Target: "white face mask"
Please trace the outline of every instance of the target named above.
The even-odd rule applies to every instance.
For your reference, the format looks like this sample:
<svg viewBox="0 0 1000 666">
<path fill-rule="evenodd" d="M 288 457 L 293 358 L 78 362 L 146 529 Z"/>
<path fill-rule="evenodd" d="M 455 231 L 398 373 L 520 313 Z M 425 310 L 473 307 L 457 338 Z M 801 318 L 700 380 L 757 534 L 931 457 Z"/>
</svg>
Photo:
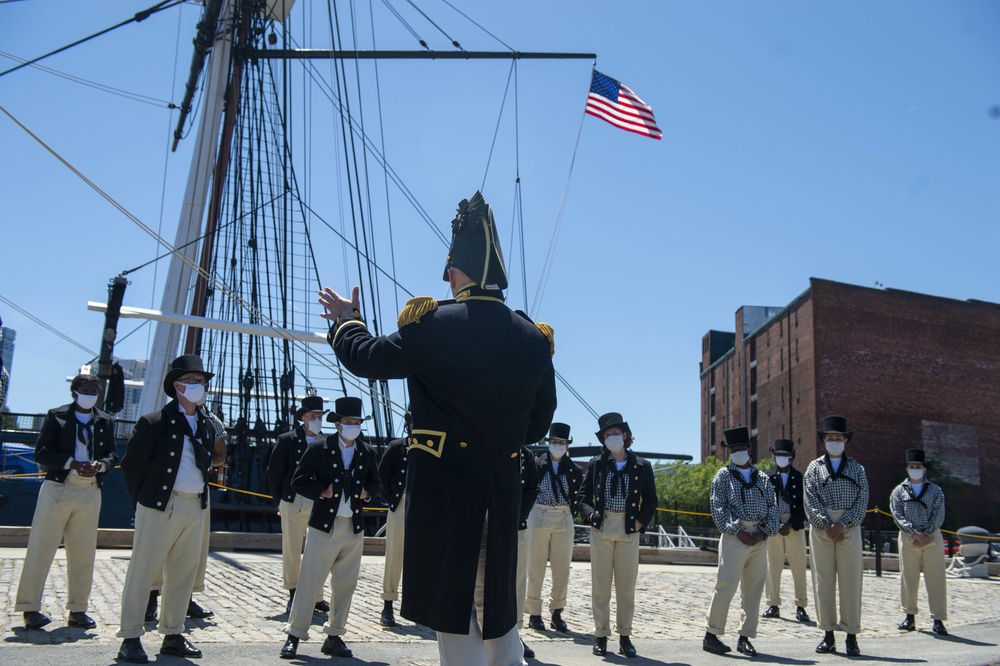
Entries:
<svg viewBox="0 0 1000 666">
<path fill-rule="evenodd" d="M 610 435 L 605 438 L 604 443 L 605 447 L 607 447 L 609 451 L 616 453 L 622 450 L 624 446 L 624 440 L 622 435 Z"/>
<path fill-rule="evenodd" d="M 845 442 L 841 441 L 827 441 L 825 444 L 826 452 L 832 457 L 842 457 L 844 450 Z"/>
<path fill-rule="evenodd" d="M 206 394 L 204 385 L 200 384 L 181 384 L 183 396 L 189 401 L 195 404 L 202 404 L 205 400 Z"/>
<path fill-rule="evenodd" d="M 304 421 L 305 428 L 311 435 L 316 436 L 322 434 L 323 426 L 322 417 L 310 420 Z"/>
<path fill-rule="evenodd" d="M 553 459 L 558 460 L 565 455 L 565 453 L 568 445 L 562 444 L 549 444 L 549 451 Z"/>
<path fill-rule="evenodd" d="M 750 455 L 748 451 L 737 451 L 730 454 L 730 460 L 738 466 L 743 466 L 747 464 L 750 460 Z"/>
<path fill-rule="evenodd" d="M 341 424 L 341 428 L 340 437 L 346 441 L 354 441 L 361 433 L 361 425 L 355 425 Z"/>
<path fill-rule="evenodd" d="M 913 469 L 911 468 L 907 470 L 911 481 L 916 482 L 920 482 L 924 479 L 925 469 Z"/>
<path fill-rule="evenodd" d="M 780 468 L 784 468 L 788 467 L 792 459 L 791 457 L 787 456 L 775 456 L 776 465 Z"/>
<path fill-rule="evenodd" d="M 74 393 L 76 402 L 79 407 L 85 410 L 90 410 L 95 406 L 98 396 L 85 394 Z"/>
</svg>

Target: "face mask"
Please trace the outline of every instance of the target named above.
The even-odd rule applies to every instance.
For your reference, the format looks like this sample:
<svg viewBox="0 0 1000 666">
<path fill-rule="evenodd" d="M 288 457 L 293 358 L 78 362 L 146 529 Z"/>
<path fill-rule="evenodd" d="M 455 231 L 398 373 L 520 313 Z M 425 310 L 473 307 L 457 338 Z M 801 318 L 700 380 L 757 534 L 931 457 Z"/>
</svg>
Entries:
<svg viewBox="0 0 1000 666">
<path fill-rule="evenodd" d="M 198 384 L 182 384 L 182 394 L 187 400 L 195 404 L 202 404 L 205 399 L 205 386 Z"/>
<path fill-rule="evenodd" d="M 838 457 L 842 456 L 846 442 L 838 441 L 827 441 L 825 444 L 826 452 L 832 457 Z"/>
<path fill-rule="evenodd" d="M 549 451 L 553 459 L 561 459 L 565 453 L 568 445 L 562 444 L 549 444 Z"/>
<path fill-rule="evenodd" d="M 925 473 L 925 469 L 908 469 L 908 474 L 911 480 L 911 481 L 918 482 L 922 481 Z"/>
<path fill-rule="evenodd" d="M 775 459 L 776 463 L 779 468 L 783 468 L 788 467 L 792 459 L 791 457 L 787 456 L 776 456 Z"/>
<path fill-rule="evenodd" d="M 750 455 L 748 451 L 738 451 L 730 454 L 730 460 L 738 466 L 743 466 L 747 464 L 750 459 Z"/>
<path fill-rule="evenodd" d="M 345 441 L 354 441 L 361 433 L 361 425 L 353 425 L 341 424 L 342 429 L 340 435 Z"/>
<path fill-rule="evenodd" d="M 604 442 L 605 448 L 606 446 L 610 452 L 618 452 L 622 450 L 624 446 L 624 440 L 622 435 L 610 435 L 605 438 Z"/>
<path fill-rule="evenodd" d="M 322 418 L 318 418 L 310 420 L 304 422 L 305 427 L 308 432 L 312 435 L 316 436 L 322 434 L 323 425 Z"/>
<path fill-rule="evenodd" d="M 75 393 L 75 399 L 78 406 L 85 410 L 89 410 L 95 406 L 98 396 L 96 395 L 92 395 Z"/>
</svg>

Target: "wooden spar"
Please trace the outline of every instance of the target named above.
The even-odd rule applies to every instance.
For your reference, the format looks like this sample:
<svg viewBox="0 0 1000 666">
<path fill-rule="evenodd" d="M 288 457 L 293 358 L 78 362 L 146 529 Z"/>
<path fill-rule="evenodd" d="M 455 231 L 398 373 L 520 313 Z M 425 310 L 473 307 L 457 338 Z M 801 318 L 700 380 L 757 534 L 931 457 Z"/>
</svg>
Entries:
<svg viewBox="0 0 1000 666">
<path fill-rule="evenodd" d="M 453 51 L 342 50 L 314 49 L 257 49 L 247 48 L 235 51 L 237 57 L 252 59 L 413 59 L 433 60 L 454 59 L 462 60 L 479 59 L 521 60 L 538 59 L 583 59 L 596 60 L 596 54 L 586 53 L 530 52 L 508 51 L 489 52 Z"/>
</svg>

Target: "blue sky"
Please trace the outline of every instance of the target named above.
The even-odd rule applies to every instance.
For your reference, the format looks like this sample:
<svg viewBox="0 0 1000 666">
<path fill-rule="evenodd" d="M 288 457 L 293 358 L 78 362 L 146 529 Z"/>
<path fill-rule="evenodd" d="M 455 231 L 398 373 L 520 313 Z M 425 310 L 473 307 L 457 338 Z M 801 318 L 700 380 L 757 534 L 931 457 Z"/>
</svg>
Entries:
<svg viewBox="0 0 1000 666">
<path fill-rule="evenodd" d="M 1000 102 L 1000 6 L 992 2 L 811 2 L 611 3 L 595 1 L 478 3 L 454 0 L 456 5 L 518 51 L 594 52 L 599 70 L 624 82 L 653 107 L 664 136 L 660 142 L 624 132 L 592 117 L 584 120 L 551 273 L 536 317 L 556 328 L 556 367 L 598 412 L 622 411 L 644 450 L 699 454 L 699 342 L 708 329 L 733 330 L 733 313 L 742 305 L 784 305 L 808 288 L 809 277 L 999 303 L 1000 119 L 990 113 Z M 0 294 L 96 352 L 103 318 L 86 310 L 86 301 L 105 301 L 107 280 L 162 253 L 153 241 L 60 164 L 5 116 L 0 116 Z M 33 69 L 0 77 L 0 104 L 145 223 L 173 240 L 193 142 L 168 151 L 177 111 L 124 99 Z M 383 132 L 390 162 L 443 231 L 457 203 L 481 186 L 510 64 L 437 61 L 380 63 Z M 521 308 L 534 299 L 579 131 L 591 68 L 590 61 L 523 61 L 517 66 L 517 134 L 510 92 L 486 186 L 505 244 L 510 237 L 518 150 L 525 228 L 525 281 L 518 248 L 505 247 L 513 275 L 509 304 Z M 47 67 L 156 99 L 180 101 L 200 5 L 186 4 L 42 62 Z M 0 50 L 26 59 L 122 21 L 144 3 L 39 1 L 0 3 Z M 15 412 L 39 412 L 68 400 L 66 380 L 89 356 L 0 303 L 4 323 L 18 332 L 9 406 Z M 399 279 L 413 293 L 445 297 L 440 275 L 445 249 L 399 196 L 390 194 Z M 340 219 L 337 170 L 319 166 L 319 157 L 332 146 L 330 112 L 314 112 L 312 134 L 298 134 L 317 165 L 308 186 L 315 207 L 330 220 Z M 416 3 L 469 51 L 504 48 L 437 0 Z M 342 290 L 357 281 L 335 236 L 317 236 L 323 283 Z M 132 273 L 125 304 L 158 308 L 166 263 Z M 591 440 L 596 420 L 560 386 L 558 419 L 572 424 L 578 443 Z M 414 49 L 412 36 L 375 2 L 376 41 L 380 48 Z M 325 4 L 298 1 L 292 24 L 310 26 L 313 46 L 323 45 Z M 368 128 L 378 127 L 371 63 L 359 66 Z M 392 3 L 436 49 L 448 43 L 404 3 Z M 151 337 L 142 329 L 115 350 L 124 358 L 146 358 Z M 357 3 L 361 47 L 372 44 L 367 3 Z M 392 321 L 396 303 L 385 297 L 383 318 Z M 139 322 L 122 320 L 122 335 Z M 0 55 L 0 71 L 15 63 Z M 317 308 L 309 314 L 322 331 Z"/>
</svg>

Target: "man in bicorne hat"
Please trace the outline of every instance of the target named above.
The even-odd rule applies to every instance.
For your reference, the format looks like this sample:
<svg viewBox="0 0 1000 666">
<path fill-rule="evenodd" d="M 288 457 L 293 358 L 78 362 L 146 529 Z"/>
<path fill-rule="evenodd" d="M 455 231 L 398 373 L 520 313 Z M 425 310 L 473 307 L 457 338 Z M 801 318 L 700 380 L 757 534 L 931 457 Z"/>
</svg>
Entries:
<svg viewBox="0 0 1000 666">
<path fill-rule="evenodd" d="M 861 627 L 861 609 L 863 558 L 861 524 L 865 517 L 869 496 L 867 476 L 862 465 L 845 454 L 845 446 L 853 434 L 847 427 L 846 419 L 839 416 L 826 416 L 818 433 L 827 453 L 810 463 L 804 476 L 805 506 L 810 525 L 811 569 L 813 578 L 818 627 L 826 633 L 815 651 L 819 653 L 836 652 L 834 629 L 846 630 L 846 652 L 848 656 L 861 655 L 856 636 Z M 837 599 L 838 587 L 840 603 L 839 620 L 837 614 Z"/>
<path fill-rule="evenodd" d="M 319 294 L 328 319 L 334 323 L 327 337 L 343 366 L 359 377 L 379 379 L 407 378 L 413 422 L 409 448 L 403 577 L 402 616 L 437 631 L 441 663 L 447 666 L 481 663 L 509 665 L 523 662 L 523 649 L 519 638 L 515 583 L 519 510 L 521 499 L 520 446 L 538 441 L 545 435 L 556 405 L 551 326 L 532 323 L 524 313 L 512 311 L 503 302 L 507 279 L 491 209 L 478 192 L 469 200 L 463 200 L 452 224 L 452 241 L 444 272 L 455 299 L 440 303 L 429 297 L 410 299 L 398 318 L 399 331 L 387 336 L 373 337 L 361 317 L 357 286 L 348 301 L 329 288 Z"/>
<path fill-rule="evenodd" d="M 722 445 L 729 453 L 729 465 L 718 470 L 711 484 L 710 505 L 713 520 L 721 535 L 718 554 L 717 582 L 707 617 L 703 647 L 705 651 L 721 654 L 731 651 L 717 636 L 724 634 L 730 605 L 738 587 L 741 595 L 741 623 L 736 651 L 753 658 L 758 654 L 750 641 L 757 633 L 760 599 L 764 588 L 767 566 L 766 539 L 778 534 L 778 517 L 776 499 L 771 482 L 750 462 L 753 444 L 748 427 L 737 427 L 725 430 Z"/>
<path fill-rule="evenodd" d="M 353 654 L 341 637 L 346 634 L 347 619 L 358 580 L 364 541 L 364 506 L 378 489 L 376 455 L 361 436 L 363 418 L 361 398 L 343 397 L 336 400 L 334 410 L 327 418 L 336 424 L 337 436 L 320 439 L 310 444 L 294 471 L 291 489 L 313 501 L 301 567 L 285 632 L 288 636 L 280 652 L 281 658 L 296 658 L 299 639 L 309 639 L 308 631 L 315 604 L 328 578 L 332 581 L 329 618 L 322 630 L 328 635 L 321 649 L 323 654 L 349 658 Z"/>
<path fill-rule="evenodd" d="M 569 424 L 553 422 L 546 440 L 549 449 L 535 458 L 539 479 L 539 492 L 529 518 L 527 592 L 525 612 L 529 614 L 529 627 L 542 632 L 546 627 L 542 617 L 542 602 L 541 593 L 547 564 L 551 563 L 551 588 L 549 602 L 552 629 L 565 634 L 569 629 L 560 614 L 567 604 L 569 579 L 574 539 L 574 518 L 579 509 L 577 496 L 582 482 L 582 472 L 570 458 L 567 451 L 572 441 Z"/>
<path fill-rule="evenodd" d="M 905 453 L 905 464 L 908 478 L 893 489 L 890 499 L 890 506 L 894 521 L 899 529 L 899 557 L 901 580 L 901 607 L 906 616 L 898 628 L 904 631 L 914 631 L 920 573 L 923 572 L 932 619 L 932 632 L 942 636 L 948 636 L 944 623 L 947 618 L 947 601 L 944 546 L 940 529 L 945 519 L 945 497 L 940 487 L 926 479 L 927 463 L 923 449 L 908 449 Z"/>
<path fill-rule="evenodd" d="M 776 463 L 776 470 L 769 475 L 776 497 L 779 520 L 778 534 L 767 540 L 767 551 L 768 569 L 766 587 L 766 603 L 769 607 L 763 614 L 763 618 L 779 618 L 781 576 L 786 556 L 793 578 L 796 619 L 807 624 L 810 619 L 805 609 L 807 602 L 805 520 L 803 475 L 791 464 L 795 457 L 794 442 L 789 439 L 775 439 L 771 447 Z"/>
<path fill-rule="evenodd" d="M 204 369 L 202 361 L 197 355 L 187 354 L 174 359 L 164 379 L 164 391 L 172 400 L 160 410 L 140 417 L 121 461 L 122 472 L 136 514 L 132 553 L 122 595 L 121 624 L 117 636 L 124 639 L 117 658 L 130 663 L 144 663 L 148 661 L 140 640 L 144 631 L 143 622 L 150 589 L 157 571 L 162 568 L 165 583 L 158 629 L 165 636 L 159 654 L 196 658 L 203 654 L 182 635 L 187 608 L 192 594 L 201 554 L 205 511 L 208 505 L 208 482 L 210 465 L 224 462 L 225 454 L 214 460 L 215 433 L 203 411 L 197 407 L 205 401 L 207 384 L 214 375 Z"/>
<path fill-rule="evenodd" d="M 290 592 L 286 608 L 290 612 L 297 585 L 309 519 L 313 504 L 312 500 L 294 491 L 292 484 L 293 473 L 309 445 L 324 439 L 323 428 L 324 409 L 322 396 L 306 396 L 295 413 L 295 418 L 301 423 L 292 430 L 279 436 L 269 459 L 267 473 L 269 488 L 273 501 L 277 504 L 281 527 L 282 541 L 283 587 Z M 315 601 L 315 610 L 328 613 L 329 605 L 324 599 Z"/>
<path fill-rule="evenodd" d="M 391 627 L 397 626 L 392 603 L 399 599 L 399 585 L 402 572 L 404 548 L 404 523 L 406 500 L 406 472 L 408 456 L 407 447 L 412 427 L 412 415 L 408 410 L 404 416 L 406 437 L 394 440 L 388 445 L 379 462 L 378 472 L 384 498 L 388 504 L 385 535 L 385 554 L 382 591 L 383 607 L 380 618 L 380 626 Z"/>
</svg>

